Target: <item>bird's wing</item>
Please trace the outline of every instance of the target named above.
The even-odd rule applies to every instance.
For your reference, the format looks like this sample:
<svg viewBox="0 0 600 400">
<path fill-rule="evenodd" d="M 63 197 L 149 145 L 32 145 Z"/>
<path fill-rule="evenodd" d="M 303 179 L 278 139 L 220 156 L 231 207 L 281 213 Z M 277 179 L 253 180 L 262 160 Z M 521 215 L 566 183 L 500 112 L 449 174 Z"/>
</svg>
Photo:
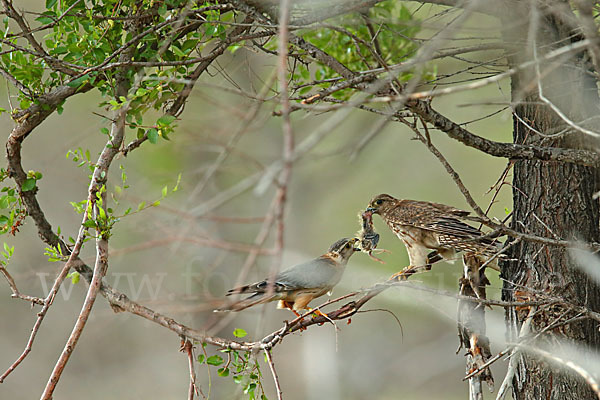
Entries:
<svg viewBox="0 0 600 400">
<path fill-rule="evenodd" d="M 339 282 L 344 268 L 339 266 L 331 259 L 324 257 L 320 257 L 305 263 L 300 264 L 283 271 L 277 277 L 276 282 L 292 289 L 291 290 L 321 288 L 330 288 Z"/>
<path fill-rule="evenodd" d="M 229 290 L 226 295 L 228 296 L 236 294 L 259 293 L 264 293 L 268 291 L 270 284 L 267 278 L 265 280 L 257 282 L 252 284 L 246 285 Z M 274 292 L 283 292 L 293 290 L 285 285 L 276 281 L 272 283 Z"/>
<path fill-rule="evenodd" d="M 427 204 L 443 213 L 443 214 L 450 215 L 458 217 L 464 217 L 469 215 L 470 213 L 471 212 L 459 209 L 458 209 L 454 207 L 443 204 L 437 203 L 428 203 L 424 202 Z"/>
<path fill-rule="evenodd" d="M 481 232 L 477 229 L 461 221 L 460 218 L 468 216 L 469 212 L 442 204 L 410 200 L 401 200 L 397 206 L 388 213 L 387 219 L 397 224 L 411 226 L 447 235 L 455 236 L 458 238 L 473 238 L 481 236 Z"/>
<path fill-rule="evenodd" d="M 447 217 L 442 216 L 424 225 L 423 228 L 440 233 L 455 236 L 459 238 L 476 238 L 482 235 L 481 231 L 455 218 Z"/>
<path fill-rule="evenodd" d="M 305 263 L 299 264 L 281 272 L 275 278 L 274 282 L 270 283 L 268 279 L 253 284 L 240 287 L 229 290 L 227 295 L 251 293 L 264 293 L 270 290 L 270 285 L 273 284 L 273 291 L 277 293 L 292 291 L 301 289 L 328 288 L 332 287 L 338 282 L 341 277 L 341 269 L 330 259 L 321 257 Z"/>
</svg>

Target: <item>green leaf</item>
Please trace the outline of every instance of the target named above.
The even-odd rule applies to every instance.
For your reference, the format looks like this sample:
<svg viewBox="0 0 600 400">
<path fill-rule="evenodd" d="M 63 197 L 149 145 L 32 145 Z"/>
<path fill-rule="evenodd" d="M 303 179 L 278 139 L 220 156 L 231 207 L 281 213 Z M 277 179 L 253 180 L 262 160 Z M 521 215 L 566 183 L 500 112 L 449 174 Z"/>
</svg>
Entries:
<svg viewBox="0 0 600 400">
<path fill-rule="evenodd" d="M 48 24 L 53 22 L 55 20 L 47 16 L 43 15 L 34 19 L 42 24 Z"/>
<path fill-rule="evenodd" d="M 46 0 L 46 8 L 49 9 L 53 7 L 54 7 L 54 6 L 57 2 L 57 0 Z"/>
<path fill-rule="evenodd" d="M 205 361 L 205 355 L 201 354 L 199 356 L 198 354 L 197 361 L 201 364 L 203 364 Z"/>
<path fill-rule="evenodd" d="M 238 50 L 243 47 L 243 40 L 242 42 L 230 45 L 227 49 L 231 54 L 233 54 Z"/>
<path fill-rule="evenodd" d="M 219 368 L 217 371 L 218 375 L 222 377 L 226 377 L 229 376 L 229 368 Z"/>
<path fill-rule="evenodd" d="M 24 192 L 32 190 L 36 187 L 36 182 L 35 178 L 29 178 L 25 180 L 21 187 L 22 191 Z"/>
<path fill-rule="evenodd" d="M 190 39 L 184 42 L 181 47 L 181 50 L 186 51 L 187 51 L 193 48 L 198 44 L 198 40 L 194 40 Z"/>
<path fill-rule="evenodd" d="M 218 355 L 214 355 L 209 357 L 208 357 L 207 361 L 206 359 L 207 364 L 217 366 L 222 364 L 224 360 L 223 359 L 223 358 Z"/>
<path fill-rule="evenodd" d="M 67 275 L 67 277 L 71 279 L 72 284 L 76 284 L 78 283 L 80 279 L 80 275 L 78 272 L 74 271 Z"/>
<path fill-rule="evenodd" d="M 209 36 L 213 36 L 217 30 L 216 26 L 213 24 L 209 24 L 211 25 L 208 25 L 205 31 L 206 35 Z"/>
<path fill-rule="evenodd" d="M 233 335 L 238 338 L 242 338 L 246 336 L 247 334 L 247 333 L 244 329 L 238 328 L 237 328 L 233 331 Z"/>
<path fill-rule="evenodd" d="M 137 209 L 138 212 L 142 210 L 145 207 L 146 203 L 147 202 L 143 201 L 139 203 Z"/>
<path fill-rule="evenodd" d="M 172 192 L 176 192 L 177 191 L 181 180 L 182 175 L 183 174 L 179 173 L 175 186 L 172 191 Z"/>
<path fill-rule="evenodd" d="M 98 205 L 97 208 L 98 208 L 99 216 L 101 220 L 106 220 L 106 213 L 102 206 L 101 208 L 101 206 Z"/>
<path fill-rule="evenodd" d="M 180 49 L 176 46 L 172 46 L 171 48 L 173 52 L 174 53 L 178 56 L 181 57 L 185 57 L 185 53 Z"/>
<path fill-rule="evenodd" d="M 244 389 L 244 393 L 247 394 L 253 394 L 256 388 L 256 383 L 251 383 Z"/>
<path fill-rule="evenodd" d="M 87 219 L 83 224 L 84 227 L 91 228 L 96 228 L 96 226 L 97 226 L 95 221 L 91 219 Z"/>
<path fill-rule="evenodd" d="M 177 118 L 171 115 L 164 115 L 157 120 L 157 124 L 162 125 L 169 125 Z"/>
<path fill-rule="evenodd" d="M 156 144 L 158 140 L 158 130 L 155 128 L 150 128 L 147 132 L 147 136 L 149 141 L 153 144 Z"/>
<path fill-rule="evenodd" d="M 168 187 L 166 186 L 164 186 L 161 193 L 162 194 L 162 198 L 165 198 L 167 195 L 168 191 Z"/>
<path fill-rule="evenodd" d="M 67 83 L 67 86 L 76 88 L 80 86 L 90 78 L 89 74 L 86 74 L 82 76 L 71 81 Z"/>
</svg>

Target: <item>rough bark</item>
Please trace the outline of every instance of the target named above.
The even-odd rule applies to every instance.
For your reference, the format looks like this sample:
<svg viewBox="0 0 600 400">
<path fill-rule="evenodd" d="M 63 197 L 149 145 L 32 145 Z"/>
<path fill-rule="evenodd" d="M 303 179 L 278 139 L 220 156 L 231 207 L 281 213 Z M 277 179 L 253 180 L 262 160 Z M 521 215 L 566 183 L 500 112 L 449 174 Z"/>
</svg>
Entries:
<svg viewBox="0 0 600 400">
<path fill-rule="evenodd" d="M 597 168 L 550 161 L 516 160 L 514 164 L 512 229 L 538 235 L 572 240 L 599 241 L 599 217 L 598 202 L 592 198 L 599 189 Z M 561 297 L 571 302 L 598 310 L 600 291 L 591 279 L 578 269 L 566 249 L 524 241 L 512 248 L 511 260 L 503 265 L 502 275 L 504 280 L 503 300 L 532 299 L 547 295 Z M 539 135 L 532 128 L 540 132 L 554 132 L 568 125 L 540 98 L 535 67 L 514 75 L 511 85 L 513 102 L 517 102 L 513 127 L 514 143 L 531 144 L 578 149 L 591 149 L 598 140 L 574 130 L 566 135 L 550 138 Z M 538 57 L 554 48 L 583 39 L 569 28 L 568 19 L 570 9 L 562 9 L 560 15 L 554 10 L 543 9 L 531 10 L 529 2 L 511 3 L 505 10 L 505 25 L 511 19 L 511 30 L 504 33 L 511 67 L 534 57 L 533 45 Z M 596 82 L 586 73 L 591 64 L 585 54 L 579 54 L 559 64 L 540 66 L 543 94 L 572 120 L 581 121 L 593 114 L 598 102 Z M 513 398 L 520 399 L 588 399 L 597 398 L 583 379 L 563 369 L 559 369 L 538 357 L 526 354 L 519 362 L 512 382 Z M 598 327 L 589 320 L 561 325 L 540 335 L 532 345 L 555 350 L 567 343 L 597 349 L 599 342 Z M 533 317 L 531 330 L 536 333 L 557 321 L 565 321 L 575 315 L 558 306 L 543 308 Z M 516 341 L 519 328 L 528 314 L 528 309 L 507 309 L 506 317 L 509 330 L 509 340 Z M 586 123 L 586 128 L 598 130 L 596 126 Z M 516 27 L 515 20 L 524 22 Z"/>
</svg>

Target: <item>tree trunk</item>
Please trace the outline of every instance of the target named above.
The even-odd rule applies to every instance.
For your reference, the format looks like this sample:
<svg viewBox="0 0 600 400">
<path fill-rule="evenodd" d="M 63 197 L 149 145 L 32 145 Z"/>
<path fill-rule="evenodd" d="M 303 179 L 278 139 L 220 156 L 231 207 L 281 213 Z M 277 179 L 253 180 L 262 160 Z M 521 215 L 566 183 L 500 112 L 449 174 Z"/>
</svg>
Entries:
<svg viewBox="0 0 600 400">
<path fill-rule="evenodd" d="M 512 229 L 545 237 L 597 242 L 599 238 L 599 212 L 597 200 L 592 197 L 599 190 L 597 169 L 564 163 L 518 160 L 514 162 Z M 535 131 L 551 135 L 570 127 L 540 97 L 536 79 L 541 76 L 543 95 L 572 120 L 578 122 L 598 113 L 598 99 L 596 82 L 587 71 L 586 55 L 581 53 L 568 58 L 539 64 L 539 77 L 535 68 L 526 69 L 513 76 L 511 87 L 515 113 L 513 131 L 514 143 L 576 148 L 590 148 L 592 138 L 571 128 L 564 134 L 546 138 Z M 503 300 L 545 299 L 549 296 L 560 297 L 570 302 L 598 310 L 599 300 L 598 287 L 576 265 L 565 248 L 523 241 L 512 247 L 509 254 L 511 260 L 502 265 Z M 503 10 L 504 17 L 503 24 L 511 29 L 504 32 L 510 67 L 541 57 L 554 49 L 584 39 L 567 27 L 564 17 L 571 10 L 530 9 L 531 2 L 513 2 Z M 584 380 L 572 372 L 532 355 L 525 354 L 518 362 L 512 382 L 513 397 L 517 399 L 580 399 L 597 398 Z M 559 323 L 556 328 L 550 329 L 528 344 L 558 351 L 567 343 L 595 349 L 599 343 L 598 327 L 589 320 L 561 324 L 576 314 L 559 305 L 540 307 L 532 318 L 531 333 L 539 333 L 547 326 Z M 530 311 L 524 307 L 519 309 L 507 309 L 506 317 L 510 341 L 516 341 L 520 327 Z M 598 131 L 597 125 L 586 122 L 584 127 Z"/>
</svg>

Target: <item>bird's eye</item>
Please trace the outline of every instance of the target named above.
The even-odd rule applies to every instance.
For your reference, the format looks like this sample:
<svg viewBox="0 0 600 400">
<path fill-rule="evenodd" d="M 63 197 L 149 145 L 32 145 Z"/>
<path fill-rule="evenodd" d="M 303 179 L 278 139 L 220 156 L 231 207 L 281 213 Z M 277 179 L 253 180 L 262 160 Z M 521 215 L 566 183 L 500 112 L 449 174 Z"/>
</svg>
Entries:
<svg viewBox="0 0 600 400">
<path fill-rule="evenodd" d="M 383 202 L 383 200 L 381 199 L 377 199 L 375 202 L 376 205 L 381 205 Z"/>
<path fill-rule="evenodd" d="M 345 246 L 346 249 L 349 249 L 351 246 L 350 242 L 349 244 L 348 242 Z"/>
</svg>

